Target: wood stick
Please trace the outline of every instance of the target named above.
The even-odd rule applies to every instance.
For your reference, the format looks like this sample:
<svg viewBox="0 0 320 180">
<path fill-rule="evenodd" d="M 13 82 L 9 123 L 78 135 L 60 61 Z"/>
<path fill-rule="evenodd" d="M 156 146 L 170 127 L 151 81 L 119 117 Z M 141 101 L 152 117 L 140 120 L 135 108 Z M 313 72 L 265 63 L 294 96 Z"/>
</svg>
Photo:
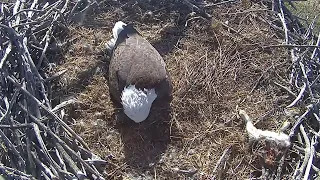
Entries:
<svg viewBox="0 0 320 180">
<path fill-rule="evenodd" d="M 297 95 L 290 90 L 289 88 L 282 85 L 276 82 L 273 82 L 274 84 L 285 90 L 292 96 L 295 98 L 297 98 Z"/>
<path fill-rule="evenodd" d="M 303 175 L 309 159 L 310 158 L 310 154 L 311 148 L 310 141 L 307 135 L 303 126 L 301 124 L 299 127 L 303 137 L 306 145 L 305 150 L 304 159 L 302 165 L 299 167 L 298 172 L 301 172 L 296 175 L 298 176 L 294 178 L 296 179 L 302 179 L 302 175 Z"/>
<path fill-rule="evenodd" d="M 308 160 L 308 164 L 307 164 L 303 180 L 308 180 L 309 178 L 309 176 L 313 162 L 313 160 L 315 153 L 315 147 L 314 147 L 317 143 L 316 144 L 316 139 L 314 136 L 311 141 L 310 150 L 310 155 Z M 307 145 L 308 147 L 308 144 Z M 306 158 L 306 155 L 305 156 Z"/>
<path fill-rule="evenodd" d="M 284 47 L 287 48 L 320 48 L 320 46 L 318 45 L 303 45 L 287 44 L 279 44 L 277 45 L 273 45 L 265 46 L 261 47 L 265 49 L 270 48 Z"/>
<path fill-rule="evenodd" d="M 34 160 L 40 169 L 42 169 L 42 172 L 52 179 L 57 179 L 58 177 L 52 172 L 50 168 L 49 168 L 43 163 L 39 160 L 39 157 L 37 157 L 36 153 L 32 152 L 32 155 Z"/>
<path fill-rule="evenodd" d="M 104 179 L 100 174 L 100 173 L 95 171 L 89 164 L 82 159 L 80 155 L 79 155 L 75 152 L 62 140 L 54 133 L 42 123 L 39 120 L 39 119 L 32 115 L 33 114 L 28 113 L 27 109 L 20 104 L 19 105 L 23 111 L 25 111 L 34 122 L 35 123 L 44 130 L 48 133 L 64 148 L 76 158 L 87 170 L 96 175 L 99 179 L 104 180 Z"/>
<path fill-rule="evenodd" d="M 302 97 L 303 96 L 307 86 L 305 82 L 304 83 L 301 89 L 300 88 L 300 93 L 299 94 L 293 102 L 286 107 L 289 108 L 290 108 L 294 106 Z"/>
<path fill-rule="evenodd" d="M 0 164 L 0 168 L 2 171 L 0 172 L 3 172 L 10 177 L 14 177 L 19 179 L 26 180 L 30 179 L 35 180 L 35 178 L 30 175 L 26 174 L 25 173 L 13 168 L 5 166 L 2 164 Z"/>
<path fill-rule="evenodd" d="M 42 151 L 45 156 L 46 159 L 50 162 L 50 166 L 53 171 L 51 171 L 55 174 L 53 175 L 59 177 L 58 171 L 59 172 L 63 171 L 62 170 L 59 165 L 55 162 L 49 153 L 42 138 L 40 134 L 40 131 L 38 125 L 34 123 L 32 123 L 34 132 L 35 134 Z"/>
<path fill-rule="evenodd" d="M 309 106 L 307 110 L 306 110 L 304 114 L 303 114 L 298 118 L 293 126 L 290 131 L 289 136 L 292 137 L 293 137 L 297 128 L 302 122 L 306 116 L 311 111 L 312 107 L 313 106 Z"/>
<path fill-rule="evenodd" d="M 65 122 L 50 110 L 46 107 L 37 99 L 24 88 L 18 83 L 16 81 L 13 77 L 7 76 L 8 80 L 14 84 L 16 86 L 20 88 L 21 88 L 22 92 L 29 97 L 35 102 L 36 102 L 38 106 L 39 106 L 43 109 L 58 122 L 72 134 L 74 138 L 78 140 L 82 145 L 88 149 L 89 149 L 87 144 L 83 141 L 83 139 L 74 132 Z"/>
</svg>

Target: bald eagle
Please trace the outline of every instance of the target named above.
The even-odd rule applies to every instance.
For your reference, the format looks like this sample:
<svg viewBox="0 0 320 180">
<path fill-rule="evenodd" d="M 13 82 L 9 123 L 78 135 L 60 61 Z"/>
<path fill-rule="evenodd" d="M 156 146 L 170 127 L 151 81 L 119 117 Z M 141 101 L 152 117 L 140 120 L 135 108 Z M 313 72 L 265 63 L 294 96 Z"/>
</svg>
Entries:
<svg viewBox="0 0 320 180">
<path fill-rule="evenodd" d="M 145 39 L 141 35 L 133 26 L 132 24 L 126 24 L 122 21 L 118 21 L 113 28 L 113 38 L 107 43 L 107 47 L 111 52 L 111 59 L 109 67 L 109 88 L 111 96 L 113 99 L 122 104 L 124 112 L 129 118 L 137 123 L 144 121 L 149 116 L 150 110 L 154 101 L 170 101 L 172 97 L 171 95 L 172 87 L 169 75 L 166 69 L 166 65 L 163 59 L 157 50 Z"/>
</svg>

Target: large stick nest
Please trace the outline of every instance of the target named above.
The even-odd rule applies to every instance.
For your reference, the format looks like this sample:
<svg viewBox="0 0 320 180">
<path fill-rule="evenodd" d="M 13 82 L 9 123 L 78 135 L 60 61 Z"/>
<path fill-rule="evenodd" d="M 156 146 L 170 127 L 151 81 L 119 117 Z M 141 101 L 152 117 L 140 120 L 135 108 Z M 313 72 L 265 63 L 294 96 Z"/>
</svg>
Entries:
<svg viewBox="0 0 320 180">
<path fill-rule="evenodd" d="M 319 45 L 320 37 L 312 33 L 314 23 L 304 28 L 299 21 L 288 9 L 282 0 L 204 1 L 179 0 L 157 1 L 115 1 L 63 0 L 48 2 L 40 0 L 26 1 L 17 0 L 0 3 L 0 66 L 1 80 L 0 119 L 1 154 L 0 174 L 6 179 L 98 179 L 140 179 L 165 179 L 242 179 L 252 177 L 267 179 L 284 179 L 319 178 L 319 147 L 318 143 L 320 123 L 319 104 Z M 137 125 L 125 117 L 120 109 L 115 107 L 110 99 L 108 88 L 108 66 L 110 58 L 105 51 L 105 44 L 111 37 L 111 31 L 115 21 L 133 22 L 144 37 L 150 41 L 165 59 L 174 87 L 174 97 L 170 108 L 154 107 L 147 121 Z M 244 121 L 238 117 L 238 109 L 243 109 L 250 115 L 253 125 L 258 128 L 284 132 L 290 136 L 291 146 L 284 148 L 273 142 L 261 139 L 249 143 Z M 292 124 L 282 129 L 283 124 Z"/>
</svg>

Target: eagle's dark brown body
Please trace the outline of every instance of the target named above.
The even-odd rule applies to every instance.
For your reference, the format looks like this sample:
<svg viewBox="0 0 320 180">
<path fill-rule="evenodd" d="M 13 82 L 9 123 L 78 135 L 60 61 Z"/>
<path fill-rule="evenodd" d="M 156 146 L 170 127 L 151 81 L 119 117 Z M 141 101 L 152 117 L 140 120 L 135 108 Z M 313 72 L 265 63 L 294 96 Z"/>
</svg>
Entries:
<svg viewBox="0 0 320 180">
<path fill-rule="evenodd" d="M 164 60 L 155 48 L 146 40 L 131 26 L 127 25 L 119 34 L 114 47 L 109 68 L 109 86 L 110 92 L 113 97 L 116 101 L 121 102 L 121 95 L 122 91 L 126 86 L 130 85 L 134 85 L 138 88 L 143 89 L 150 89 L 154 88 L 157 95 L 157 99 L 160 99 L 164 97 L 171 97 L 172 86 L 169 75 L 166 70 L 166 66 Z"/>
</svg>

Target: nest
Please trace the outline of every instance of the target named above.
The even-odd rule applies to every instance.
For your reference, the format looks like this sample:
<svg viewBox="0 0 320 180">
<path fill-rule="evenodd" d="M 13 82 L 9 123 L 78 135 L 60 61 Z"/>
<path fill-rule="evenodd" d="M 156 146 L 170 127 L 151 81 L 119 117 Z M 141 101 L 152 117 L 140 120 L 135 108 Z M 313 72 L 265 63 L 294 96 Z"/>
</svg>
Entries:
<svg viewBox="0 0 320 180">
<path fill-rule="evenodd" d="M 225 179 L 257 177 L 266 179 L 305 178 L 316 178 L 319 173 L 318 157 L 319 117 L 319 37 L 312 33 L 313 23 L 305 28 L 281 0 L 235 1 L 117 1 L 60 1 L 50 3 L 44 1 L 6 2 L 1 4 L 0 29 L 0 58 L 1 86 L 0 113 L 1 159 L 0 172 L 4 178 L 41 179 L 133 179 L 138 178 L 183 179 L 187 178 L 202 179 Z M 174 86 L 173 99 L 170 107 L 155 107 L 146 122 L 135 124 L 122 115 L 121 109 L 116 108 L 111 101 L 107 85 L 109 57 L 105 51 L 105 43 L 110 39 L 113 25 L 118 20 L 135 24 L 143 36 L 149 40 L 165 59 Z M 263 134 L 273 131 L 271 138 L 255 138 L 245 128 L 246 120 L 252 129 Z M 275 131 L 281 131 L 281 135 L 290 137 L 290 147 L 283 147 L 277 143 Z M 251 116 L 251 121 L 239 117 L 239 108 L 242 113 L 246 111 Z"/>
<path fill-rule="evenodd" d="M 1 3 L 1 96 L 1 138 L 2 142 L 1 155 L 1 175 L 7 179 L 42 179 L 72 179 L 76 178 L 83 179 L 87 177 L 98 179 L 104 179 L 97 169 L 96 165 L 101 166 L 107 162 L 90 152 L 88 145 L 67 124 L 64 120 L 64 116 L 61 110 L 67 103 L 57 105 L 52 103 L 51 92 L 51 81 L 60 76 L 63 72 L 52 76 L 48 76 L 48 71 L 56 61 L 57 55 L 61 46 L 58 42 L 59 35 L 68 32 L 67 24 L 70 23 L 73 16 L 81 5 L 63 1 L 57 1 L 51 4 L 44 1 L 40 1 L 26 2 L 19 1 L 13 2 Z"/>
</svg>

